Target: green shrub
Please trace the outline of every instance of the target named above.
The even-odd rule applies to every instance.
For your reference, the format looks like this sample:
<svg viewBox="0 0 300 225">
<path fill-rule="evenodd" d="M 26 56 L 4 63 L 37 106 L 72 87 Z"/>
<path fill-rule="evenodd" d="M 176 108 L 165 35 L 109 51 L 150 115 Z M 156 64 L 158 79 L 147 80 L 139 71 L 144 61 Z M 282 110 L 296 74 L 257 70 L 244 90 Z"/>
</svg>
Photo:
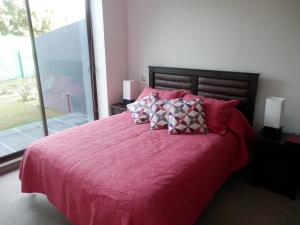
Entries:
<svg viewBox="0 0 300 225">
<path fill-rule="evenodd" d="M 24 102 L 30 100 L 30 98 L 29 98 L 31 94 L 33 85 L 32 86 L 32 82 L 28 79 L 20 79 L 18 83 L 19 83 L 18 86 L 18 92 L 20 96 L 22 101 Z"/>
<path fill-rule="evenodd" d="M 6 81 L 0 81 L 0 95 L 5 95 L 9 93 L 8 86 Z"/>
</svg>

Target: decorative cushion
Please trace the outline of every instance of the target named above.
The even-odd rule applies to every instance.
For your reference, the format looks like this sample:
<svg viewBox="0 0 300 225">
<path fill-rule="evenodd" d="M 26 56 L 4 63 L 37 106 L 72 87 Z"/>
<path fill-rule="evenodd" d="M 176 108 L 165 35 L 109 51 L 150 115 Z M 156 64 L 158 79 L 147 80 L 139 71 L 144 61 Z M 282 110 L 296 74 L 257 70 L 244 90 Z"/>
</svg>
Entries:
<svg viewBox="0 0 300 225">
<path fill-rule="evenodd" d="M 184 134 L 197 133 L 208 133 L 208 130 L 205 119 L 205 113 L 203 109 L 203 102 L 200 100 L 185 100 L 182 99 L 178 100 L 174 100 L 170 101 L 168 119 L 168 129 L 170 134 L 181 134 L 186 133 Z"/>
<path fill-rule="evenodd" d="M 192 93 L 190 91 L 181 89 L 175 90 L 165 90 L 157 89 L 149 87 L 145 87 L 144 89 L 139 96 L 138 99 L 139 100 L 152 93 L 157 93 L 160 100 L 169 100 L 183 97 L 184 94 Z"/>
<path fill-rule="evenodd" d="M 161 129 L 168 128 L 168 112 L 169 104 L 170 104 L 168 100 L 159 100 L 157 101 L 156 101 L 150 105 L 150 121 L 151 129 Z"/>
<path fill-rule="evenodd" d="M 231 113 L 233 108 L 234 108 L 239 104 L 239 100 L 232 100 L 228 101 L 209 98 L 203 96 L 199 96 L 190 94 L 188 94 L 184 96 L 185 101 L 186 100 L 191 99 L 199 99 L 203 101 L 204 103 L 204 109 L 206 116 L 207 125 L 209 130 L 212 132 L 220 134 L 224 134 L 226 133 L 227 125 L 227 120 Z"/>
<path fill-rule="evenodd" d="M 153 93 L 147 96 L 146 96 L 140 100 L 138 100 L 133 103 L 127 105 L 127 109 L 131 112 L 131 116 L 133 120 L 136 124 L 141 124 L 149 122 L 149 108 L 150 104 L 157 100 L 158 100 L 157 94 Z"/>
</svg>

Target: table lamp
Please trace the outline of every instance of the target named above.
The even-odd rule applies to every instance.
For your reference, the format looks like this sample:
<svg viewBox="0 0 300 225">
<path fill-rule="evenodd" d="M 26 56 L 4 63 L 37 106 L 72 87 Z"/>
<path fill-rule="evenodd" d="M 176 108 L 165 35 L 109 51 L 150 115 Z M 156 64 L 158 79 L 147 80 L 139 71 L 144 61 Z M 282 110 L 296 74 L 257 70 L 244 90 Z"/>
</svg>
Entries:
<svg viewBox="0 0 300 225">
<path fill-rule="evenodd" d="M 137 97 L 138 93 L 138 82 L 135 80 L 123 80 L 123 102 L 127 104 L 134 102 Z"/>
<path fill-rule="evenodd" d="M 264 125 L 263 134 L 270 137 L 277 138 L 281 136 L 283 124 L 282 123 L 283 113 L 286 99 L 284 98 L 271 96 L 266 99 L 265 111 L 264 120 Z"/>
</svg>

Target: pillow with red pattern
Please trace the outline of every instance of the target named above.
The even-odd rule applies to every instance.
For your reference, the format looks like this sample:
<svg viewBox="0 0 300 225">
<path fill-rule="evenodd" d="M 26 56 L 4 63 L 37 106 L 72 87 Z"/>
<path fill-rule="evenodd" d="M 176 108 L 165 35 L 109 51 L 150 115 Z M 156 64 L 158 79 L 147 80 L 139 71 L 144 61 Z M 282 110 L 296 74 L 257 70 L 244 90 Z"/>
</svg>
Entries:
<svg viewBox="0 0 300 225">
<path fill-rule="evenodd" d="M 149 121 L 149 116 L 150 110 L 149 108 L 150 104 L 158 100 L 158 97 L 156 93 L 151 93 L 150 95 L 146 96 L 143 98 L 132 103 L 127 105 L 127 109 L 131 112 L 131 116 L 133 120 L 136 124 L 141 124 L 150 122 Z"/>
<path fill-rule="evenodd" d="M 170 104 L 170 101 L 175 101 L 179 99 L 174 99 L 172 100 L 160 100 L 156 101 L 150 105 L 150 121 L 151 129 L 155 129 L 153 130 L 168 128 L 168 116 Z"/>
<path fill-rule="evenodd" d="M 230 100 L 228 101 L 209 98 L 203 96 L 199 96 L 191 94 L 184 95 L 184 99 L 199 99 L 203 101 L 204 103 L 204 109 L 206 116 L 207 123 L 208 129 L 212 132 L 221 134 L 225 134 L 226 133 L 227 125 L 227 121 L 230 114 L 233 108 L 234 108 L 239 104 L 239 100 Z"/>
<path fill-rule="evenodd" d="M 183 97 L 184 94 L 187 94 L 192 93 L 188 90 L 181 89 L 175 90 L 165 90 L 157 89 L 149 87 L 145 87 L 144 89 L 137 99 L 139 100 L 152 93 L 157 93 L 160 100 L 168 100 Z"/>
<path fill-rule="evenodd" d="M 197 99 L 187 100 L 179 99 L 170 101 L 168 119 L 168 129 L 170 134 L 185 134 L 204 133 L 208 133 L 208 130 L 205 119 L 205 113 L 203 107 L 203 101 Z"/>
<path fill-rule="evenodd" d="M 168 128 L 168 116 L 169 100 L 158 100 L 151 104 L 149 108 L 150 108 L 150 121 L 151 129 L 155 129 L 153 130 Z"/>
</svg>

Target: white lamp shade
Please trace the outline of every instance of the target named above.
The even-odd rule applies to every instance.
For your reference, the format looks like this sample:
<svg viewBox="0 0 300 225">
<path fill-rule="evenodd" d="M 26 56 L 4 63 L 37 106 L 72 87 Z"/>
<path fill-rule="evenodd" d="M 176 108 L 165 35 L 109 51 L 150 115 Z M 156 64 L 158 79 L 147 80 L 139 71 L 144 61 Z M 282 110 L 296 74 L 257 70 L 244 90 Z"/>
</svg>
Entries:
<svg viewBox="0 0 300 225">
<path fill-rule="evenodd" d="M 123 80 L 123 99 L 126 100 L 133 100 L 137 98 L 138 92 L 138 85 L 137 81 L 133 80 Z"/>
<path fill-rule="evenodd" d="M 268 97 L 266 100 L 265 113 L 264 122 L 264 126 L 273 128 L 278 129 L 282 127 L 282 118 L 286 100 L 285 98 L 275 97 Z"/>
</svg>

